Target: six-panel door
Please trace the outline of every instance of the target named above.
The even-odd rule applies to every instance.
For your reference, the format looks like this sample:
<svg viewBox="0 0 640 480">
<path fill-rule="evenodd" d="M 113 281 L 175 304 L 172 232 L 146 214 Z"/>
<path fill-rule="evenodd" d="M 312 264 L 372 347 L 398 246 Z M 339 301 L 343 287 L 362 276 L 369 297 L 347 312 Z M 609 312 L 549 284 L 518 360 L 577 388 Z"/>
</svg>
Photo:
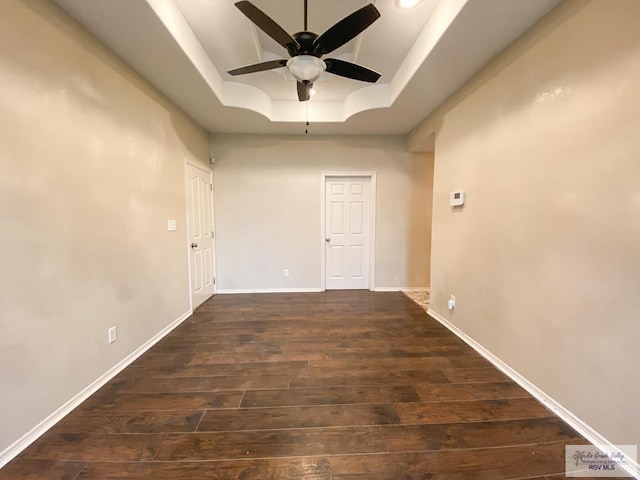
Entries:
<svg viewBox="0 0 640 480">
<path fill-rule="evenodd" d="M 370 240 L 369 229 L 370 177 L 327 177 L 325 186 L 326 190 L 325 220 L 326 274 L 325 289 L 369 289 L 369 256 Z"/>
</svg>

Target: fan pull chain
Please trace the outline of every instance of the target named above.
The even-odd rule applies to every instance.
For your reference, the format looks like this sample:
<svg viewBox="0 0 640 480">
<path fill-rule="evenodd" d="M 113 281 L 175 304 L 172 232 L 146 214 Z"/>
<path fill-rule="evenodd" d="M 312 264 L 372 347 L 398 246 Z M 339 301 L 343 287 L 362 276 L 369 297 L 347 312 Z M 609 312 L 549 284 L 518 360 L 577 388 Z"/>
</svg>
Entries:
<svg viewBox="0 0 640 480">
<path fill-rule="evenodd" d="M 306 123 L 305 134 L 308 134 L 309 120 L 309 102 L 305 102 L 305 109 Z"/>
</svg>

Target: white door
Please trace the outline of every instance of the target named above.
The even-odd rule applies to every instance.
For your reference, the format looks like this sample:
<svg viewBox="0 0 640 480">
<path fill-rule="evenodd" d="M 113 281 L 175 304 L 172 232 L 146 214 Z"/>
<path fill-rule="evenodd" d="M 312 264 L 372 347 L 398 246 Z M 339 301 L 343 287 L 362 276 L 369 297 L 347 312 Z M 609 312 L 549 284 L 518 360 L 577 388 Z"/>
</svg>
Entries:
<svg viewBox="0 0 640 480">
<path fill-rule="evenodd" d="M 211 172 L 187 163 L 186 167 L 187 195 L 187 219 L 192 307 L 195 308 L 215 293 L 214 266 L 213 217 L 213 203 L 212 176 Z"/>
<path fill-rule="evenodd" d="M 325 285 L 326 289 L 369 289 L 369 264 L 370 230 L 369 220 L 370 210 L 370 193 L 371 183 L 369 177 L 327 177 L 325 188 L 325 219 L 326 271 Z"/>
</svg>

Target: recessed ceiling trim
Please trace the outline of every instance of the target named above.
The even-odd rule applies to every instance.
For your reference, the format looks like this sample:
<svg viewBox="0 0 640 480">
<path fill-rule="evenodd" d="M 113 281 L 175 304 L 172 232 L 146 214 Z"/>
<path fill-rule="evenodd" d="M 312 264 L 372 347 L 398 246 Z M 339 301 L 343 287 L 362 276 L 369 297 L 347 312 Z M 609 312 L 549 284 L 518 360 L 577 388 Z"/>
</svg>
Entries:
<svg viewBox="0 0 640 480">
<path fill-rule="evenodd" d="M 301 102 L 292 100 L 290 101 L 281 101 L 273 102 L 273 115 L 274 121 L 284 123 L 298 123 L 308 121 L 312 123 L 325 123 L 327 118 L 333 117 L 342 119 L 345 117 L 344 110 L 344 102 L 339 101 L 319 102 Z"/>
<path fill-rule="evenodd" d="M 176 3 L 172 0 L 146 0 L 151 8 L 202 77 L 220 102 L 225 106 L 245 109 L 253 111 L 273 121 L 272 116 L 272 102 L 269 96 L 262 90 L 253 86 L 237 82 L 227 82 L 223 81 L 220 74 L 215 67 L 199 41 L 191 29 Z"/>
<path fill-rule="evenodd" d="M 195 35 L 177 5 L 173 0 L 146 0 L 148 4 L 171 35 L 187 57 L 216 95 L 219 101 L 223 102 L 223 81 L 221 76 L 215 67 L 211 62 L 208 55 Z"/>
<path fill-rule="evenodd" d="M 378 22 L 378 30 L 371 30 L 363 40 L 359 54 L 363 63 L 375 68 L 377 59 L 386 83 L 360 87 L 357 83 L 334 82 L 333 75 L 323 84 L 324 75 L 318 80 L 319 94 L 302 107 L 289 92 L 295 91 L 295 83 L 286 67 L 265 76 L 265 88 L 258 77 L 242 82 L 230 82 L 222 71 L 236 65 L 235 58 L 249 60 L 256 55 L 250 32 L 246 30 L 241 17 L 234 15 L 233 0 L 149 0 L 134 2 L 127 0 L 92 1 L 82 0 L 53 0 L 85 26 L 126 62 L 207 130 L 214 132 L 241 133 L 304 133 L 299 124 L 308 120 L 316 124 L 314 134 L 406 134 L 501 50 L 521 34 L 560 0 L 425 0 L 419 9 L 429 17 L 438 9 L 437 16 L 450 17 L 451 23 L 423 19 L 412 32 L 413 44 L 404 43 L 405 59 L 378 57 L 376 45 L 389 41 L 408 15 L 414 16 L 413 11 L 396 9 L 391 0 L 379 3 L 385 22 Z M 210 56 L 211 45 L 202 42 L 201 33 L 205 40 L 231 38 L 242 43 L 239 50 L 224 51 L 218 57 Z M 287 19 L 287 8 L 275 0 L 254 0 L 280 8 L 278 19 Z M 336 53 L 336 58 L 353 55 L 353 48 Z M 332 14 L 325 8 L 324 23 L 331 23 Z M 333 8 L 344 8 L 344 2 L 332 0 Z M 215 25 L 207 38 L 207 23 L 212 20 Z M 270 56 L 282 56 L 265 51 L 261 53 L 265 60 Z M 431 38 L 424 32 L 427 22 L 432 32 Z M 268 41 L 258 32 L 260 43 Z M 208 20 L 210 14 L 218 15 Z"/>
<path fill-rule="evenodd" d="M 438 42 L 468 2 L 468 0 L 448 0 L 444 1 L 440 1 L 427 23 L 398 69 L 391 82 L 391 93 L 392 103 L 394 102 L 414 76 Z"/>
<path fill-rule="evenodd" d="M 345 121 L 354 115 L 367 110 L 383 108 L 387 108 L 391 106 L 391 86 L 388 84 L 376 84 L 354 91 L 345 99 L 344 104 L 345 117 L 343 121 Z"/>
<path fill-rule="evenodd" d="M 236 82 L 223 82 L 222 97 L 222 102 L 225 106 L 245 109 L 250 110 L 262 115 L 268 119 L 272 120 L 273 103 L 270 97 L 262 90 L 254 86 Z"/>
<path fill-rule="evenodd" d="M 296 108 L 291 108 L 291 101 L 274 100 L 258 87 L 238 82 L 224 81 L 190 27 L 174 0 L 146 0 L 166 28 L 203 78 L 221 103 L 225 106 L 247 109 L 264 116 L 272 122 L 285 122 L 300 121 Z M 354 115 L 367 110 L 389 107 L 405 87 L 427 56 L 430 50 L 419 50 L 423 42 L 432 46 L 437 42 L 438 36 L 425 28 L 419 38 L 426 37 L 419 46 L 417 41 L 401 66 L 402 75 L 396 74 L 391 84 L 383 84 L 369 85 L 354 91 L 347 96 L 343 102 L 313 102 L 314 104 L 327 103 L 326 108 L 311 107 L 315 122 L 344 122 Z M 447 19 L 452 20 L 468 0 L 448 0 L 439 4 L 439 9 L 443 11 L 438 22 L 438 33 L 442 34 L 448 25 Z M 458 8 L 440 8 L 444 4 L 455 4 Z M 254 26 L 250 24 L 255 40 L 258 37 Z M 425 26 L 430 27 L 431 21 Z"/>
</svg>

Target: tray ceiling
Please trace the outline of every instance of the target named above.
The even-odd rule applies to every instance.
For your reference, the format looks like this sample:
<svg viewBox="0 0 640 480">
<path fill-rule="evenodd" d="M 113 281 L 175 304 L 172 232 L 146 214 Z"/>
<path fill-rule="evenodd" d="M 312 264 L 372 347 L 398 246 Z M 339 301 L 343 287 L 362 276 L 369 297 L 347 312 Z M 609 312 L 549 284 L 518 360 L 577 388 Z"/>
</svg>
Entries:
<svg viewBox="0 0 640 480">
<path fill-rule="evenodd" d="M 394 0 L 373 1 L 382 17 L 355 39 L 329 55 L 353 62 L 382 73 L 380 80 L 374 85 L 324 73 L 316 83 L 317 94 L 308 102 L 298 103 L 295 81 L 286 68 L 234 77 L 225 73 L 230 69 L 277 58 L 289 58 L 286 50 L 257 28 L 228 0 L 54 0 L 194 119 L 211 132 L 246 133 L 304 133 L 304 122 L 312 122 L 311 134 L 406 134 L 497 54 L 525 31 L 559 1 L 555 0 L 423 0 L 412 9 L 400 9 Z M 309 0 L 309 29 L 319 34 L 352 12 L 370 2 L 359 0 Z M 251 0 L 254 4 L 291 34 L 303 30 L 303 0 Z"/>
</svg>

